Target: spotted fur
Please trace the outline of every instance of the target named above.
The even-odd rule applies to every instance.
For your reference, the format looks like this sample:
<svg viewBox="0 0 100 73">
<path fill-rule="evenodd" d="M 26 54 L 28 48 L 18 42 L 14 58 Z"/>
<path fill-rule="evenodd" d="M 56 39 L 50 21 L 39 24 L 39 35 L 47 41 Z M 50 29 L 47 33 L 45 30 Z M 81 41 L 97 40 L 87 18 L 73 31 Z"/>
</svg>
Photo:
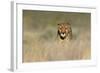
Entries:
<svg viewBox="0 0 100 73">
<path fill-rule="evenodd" d="M 71 40 L 72 38 L 72 32 L 71 25 L 68 23 L 62 23 L 58 24 L 58 26 L 57 37 L 60 37 L 61 40 L 65 40 L 66 39 Z"/>
</svg>

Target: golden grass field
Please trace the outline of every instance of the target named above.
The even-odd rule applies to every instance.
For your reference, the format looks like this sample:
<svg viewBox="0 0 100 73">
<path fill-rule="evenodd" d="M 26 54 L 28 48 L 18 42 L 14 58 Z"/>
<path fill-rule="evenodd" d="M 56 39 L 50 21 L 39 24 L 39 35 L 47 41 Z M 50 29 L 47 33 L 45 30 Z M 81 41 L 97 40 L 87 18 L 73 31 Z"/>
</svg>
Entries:
<svg viewBox="0 0 100 73">
<path fill-rule="evenodd" d="M 46 61 L 54 61 L 71 60 L 86 60 L 91 58 L 91 39 L 90 18 L 90 14 L 74 13 L 59 13 L 49 12 L 31 11 L 26 10 L 24 11 L 23 12 L 23 62 L 29 62 Z M 65 41 L 61 41 L 61 43 L 57 38 L 57 22 L 58 24 L 60 20 L 61 21 L 63 22 L 63 19 L 65 22 L 65 19 L 70 19 L 68 20 L 72 23 L 71 26 L 72 26 L 73 38 L 70 42 Z"/>
</svg>

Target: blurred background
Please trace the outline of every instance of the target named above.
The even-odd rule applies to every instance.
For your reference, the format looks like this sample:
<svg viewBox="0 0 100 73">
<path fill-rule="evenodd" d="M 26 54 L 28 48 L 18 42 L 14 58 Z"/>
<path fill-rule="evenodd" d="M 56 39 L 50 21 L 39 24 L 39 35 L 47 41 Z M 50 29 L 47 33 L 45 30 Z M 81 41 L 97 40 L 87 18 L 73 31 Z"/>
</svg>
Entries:
<svg viewBox="0 0 100 73">
<path fill-rule="evenodd" d="M 64 12 L 46 11 L 41 11 L 27 10 L 23 10 L 23 62 L 46 61 L 51 61 L 68 60 L 79 60 L 90 59 L 91 57 L 91 14 L 89 13 L 82 13 L 68 12 Z M 73 38 L 71 42 L 67 45 L 69 43 L 65 42 L 64 45 L 66 46 L 62 46 L 62 44 L 58 44 L 56 40 L 57 36 L 57 23 L 68 22 L 70 23 L 72 28 Z"/>
</svg>

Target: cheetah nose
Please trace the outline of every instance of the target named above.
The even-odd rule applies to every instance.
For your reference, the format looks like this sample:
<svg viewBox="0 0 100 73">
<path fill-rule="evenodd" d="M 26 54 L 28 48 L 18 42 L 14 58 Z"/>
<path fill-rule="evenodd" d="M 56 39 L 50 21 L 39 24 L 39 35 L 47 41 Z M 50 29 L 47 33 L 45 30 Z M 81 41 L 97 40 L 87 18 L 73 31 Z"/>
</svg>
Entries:
<svg viewBox="0 0 100 73">
<path fill-rule="evenodd" d="M 64 32 L 63 33 L 64 35 Z"/>
</svg>

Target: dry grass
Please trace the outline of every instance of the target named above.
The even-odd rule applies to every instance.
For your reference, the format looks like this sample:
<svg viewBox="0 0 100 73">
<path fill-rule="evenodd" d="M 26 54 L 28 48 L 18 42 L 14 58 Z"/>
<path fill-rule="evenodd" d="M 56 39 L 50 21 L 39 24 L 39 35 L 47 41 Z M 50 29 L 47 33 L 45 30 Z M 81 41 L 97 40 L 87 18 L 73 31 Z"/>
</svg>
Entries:
<svg viewBox="0 0 100 73">
<path fill-rule="evenodd" d="M 77 36 L 77 38 L 74 38 L 74 36 L 73 36 L 73 40 L 69 42 L 65 41 L 62 41 L 60 44 L 58 40 L 52 39 L 45 39 L 45 36 L 43 36 L 47 34 L 45 33 L 44 35 L 45 30 L 44 32 L 36 32 L 26 31 L 28 32 L 24 32 L 23 47 L 23 62 L 32 62 L 36 61 L 34 62 L 39 61 L 53 61 L 68 60 L 75 60 L 90 59 L 91 57 L 91 51 L 90 47 L 91 49 L 90 45 L 91 47 L 90 42 L 90 32 L 84 31 Z"/>
</svg>

